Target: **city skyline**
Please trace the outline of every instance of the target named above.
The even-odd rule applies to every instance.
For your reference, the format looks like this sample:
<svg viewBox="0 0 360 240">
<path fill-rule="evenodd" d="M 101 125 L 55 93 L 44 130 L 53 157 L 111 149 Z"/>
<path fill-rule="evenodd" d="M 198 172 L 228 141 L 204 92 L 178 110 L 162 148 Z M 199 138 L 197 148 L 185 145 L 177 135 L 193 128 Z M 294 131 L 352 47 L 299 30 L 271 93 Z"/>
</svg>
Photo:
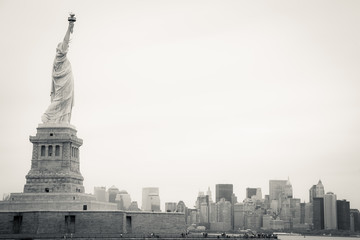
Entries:
<svg viewBox="0 0 360 240">
<path fill-rule="evenodd" d="M 0 130 L 3 136 L 0 141 L 0 195 L 23 191 L 25 176 L 30 170 L 32 147 L 28 136 L 33 136 L 50 99 L 51 68 L 57 45 L 63 38 L 69 12 L 73 11 L 77 18 L 70 44 L 69 59 L 74 71 L 75 99 L 71 124 L 77 128 L 77 136 L 85 141 L 80 149 L 80 167 L 84 180 L 85 192 L 92 193 L 96 186 L 116 187 L 129 193 L 132 199 L 141 205 L 142 187 L 158 187 L 163 211 L 165 202 L 184 201 L 187 206 L 193 206 L 199 191 L 206 192 L 209 186 L 214 196 L 216 184 L 233 184 L 239 202 L 246 197 L 246 188 L 261 188 L 263 196 L 269 193 L 268 181 L 290 179 L 295 197 L 308 203 L 309 189 L 321 179 L 326 192 L 334 192 L 338 198 L 350 201 L 351 207 L 360 209 L 360 194 L 353 190 L 360 188 L 360 95 L 360 72 L 360 35 L 358 29 L 360 2 L 356 1 L 195 1 L 110 1 L 103 3 L 96 1 L 66 1 L 56 4 L 45 1 L 0 0 L 0 26 L 7 35 L 0 39 L 2 74 L 0 89 Z"/>
<path fill-rule="evenodd" d="M 196 196 L 199 196 L 200 193 L 204 196 L 209 196 L 209 199 L 214 199 L 213 202 L 218 202 L 221 198 L 225 198 L 225 200 L 230 202 L 232 202 L 224 197 L 220 197 L 217 201 L 216 186 L 221 185 L 233 185 L 232 183 L 224 184 L 217 183 L 212 190 L 212 189 L 209 185 L 205 192 L 205 190 L 199 190 L 197 195 L 193 196 L 193 203 L 187 204 L 185 203 L 186 207 L 191 208 L 196 208 Z M 325 191 L 321 180 L 318 181 L 320 182 L 309 187 L 309 192 L 308 199 L 303 199 L 292 195 L 293 191 L 292 185 L 289 179 L 285 180 L 269 180 L 269 186 L 272 181 L 279 182 L 290 182 L 291 190 L 291 195 L 286 196 L 295 199 L 300 199 L 300 203 L 312 203 L 311 199 L 314 197 L 320 198 L 319 197 L 323 198 L 326 194 L 337 194 L 330 191 L 326 191 L 320 196 L 316 195 L 311 197 L 311 192 L 315 186 L 316 186 L 320 183 L 322 185 L 322 189 L 319 191 Z M 151 189 L 155 190 L 157 197 L 157 201 L 161 200 L 160 201 L 160 210 L 165 212 L 166 207 L 164 206 L 168 203 L 177 203 L 187 198 L 183 198 L 171 201 L 162 201 L 160 191 L 162 190 L 157 187 L 153 186 L 154 187 L 142 187 L 142 198 L 144 198 L 144 190 L 147 191 Z M 127 190 L 118 188 L 116 185 L 112 185 L 111 187 L 107 189 L 106 186 L 95 186 L 93 190 L 102 188 L 104 190 L 104 194 L 112 189 L 116 189 L 120 192 L 127 192 Z M 273 200 L 271 196 L 270 191 L 268 192 L 262 193 L 262 189 L 258 187 L 259 188 L 251 188 L 261 192 L 260 195 L 254 194 L 255 197 L 259 199 L 259 196 L 261 196 L 261 199 L 265 199 L 265 195 L 268 195 L 270 200 Z M 248 198 L 245 193 L 245 198 L 239 198 L 237 194 L 231 189 L 232 192 L 237 199 L 237 203 L 241 203 Z M 339 196 L 338 200 L 345 200 L 349 202 L 351 209 L 357 209 L 356 205 L 351 205 L 352 203 L 351 199 L 346 199 L 341 196 Z M 139 199 L 131 199 L 136 202 L 141 206 L 143 201 Z M 250 189 L 248 186 L 243 190 L 246 192 Z M 284 189 L 280 190 L 284 192 Z M 105 199 L 104 197 L 99 199 Z"/>
<path fill-rule="evenodd" d="M 263 230 L 269 230 L 322 231 L 359 231 L 359 210 L 351 207 L 350 201 L 344 200 L 338 200 L 336 194 L 329 192 L 325 194 L 323 185 L 321 180 L 309 189 L 309 202 L 301 202 L 301 200 L 293 197 L 293 189 L 289 180 L 269 180 L 270 192 L 263 197 L 260 188 L 246 188 L 247 197 L 242 201 L 237 201 L 237 197 L 233 192 L 233 184 L 216 184 L 215 201 L 213 199 L 210 187 L 206 192 L 200 191 L 196 199 L 195 206 L 185 206 L 183 201 L 173 202 L 165 202 L 165 212 L 183 212 L 188 229 L 197 230 L 225 231 L 242 229 Z M 145 204 L 148 207 L 142 207 L 142 211 L 153 212 L 159 212 L 159 188 L 143 188 L 143 199 L 145 196 Z M 122 191 L 113 186 L 106 192 L 103 191 L 105 187 L 99 188 L 104 193 L 96 198 L 99 202 L 100 200 L 110 198 L 111 193 L 117 193 L 120 197 Z M 155 204 L 151 206 L 148 204 L 152 201 L 150 196 L 156 196 Z M 127 211 L 120 202 L 114 202 L 118 204 L 118 209 Z M 132 205 L 138 205 L 137 202 L 132 202 Z M 134 211 L 141 211 L 138 207 Z"/>
</svg>

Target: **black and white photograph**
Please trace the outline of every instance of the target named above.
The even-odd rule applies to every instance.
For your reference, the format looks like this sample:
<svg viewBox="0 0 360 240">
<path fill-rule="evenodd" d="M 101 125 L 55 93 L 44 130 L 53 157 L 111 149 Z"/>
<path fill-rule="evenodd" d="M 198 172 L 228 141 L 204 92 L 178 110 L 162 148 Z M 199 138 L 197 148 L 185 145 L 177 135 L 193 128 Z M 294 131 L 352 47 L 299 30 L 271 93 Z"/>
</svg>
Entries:
<svg viewBox="0 0 360 240">
<path fill-rule="evenodd" d="M 0 239 L 139 239 L 264 238 L 288 240 L 309 239 L 360 239 L 360 70 L 360 0 L 63 0 L 0 0 L 0 133 Z"/>
</svg>

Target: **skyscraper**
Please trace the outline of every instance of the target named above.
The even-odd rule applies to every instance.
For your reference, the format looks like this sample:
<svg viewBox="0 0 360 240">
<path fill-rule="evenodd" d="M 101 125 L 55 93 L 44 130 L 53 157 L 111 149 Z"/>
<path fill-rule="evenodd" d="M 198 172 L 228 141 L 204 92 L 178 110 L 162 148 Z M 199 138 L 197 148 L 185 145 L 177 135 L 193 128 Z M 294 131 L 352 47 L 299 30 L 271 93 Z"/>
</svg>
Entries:
<svg viewBox="0 0 360 240">
<path fill-rule="evenodd" d="M 337 207 L 337 211 L 338 229 L 341 230 L 350 230 L 350 204 L 348 201 L 344 200 L 337 200 L 336 203 Z"/>
<path fill-rule="evenodd" d="M 279 200 L 285 198 L 292 198 L 292 186 L 289 180 L 270 180 L 269 183 L 269 189 L 270 201 L 275 200 Z"/>
<path fill-rule="evenodd" d="M 282 205 L 284 205 L 281 203 L 287 201 L 288 198 L 292 198 L 293 197 L 292 190 L 292 186 L 289 180 L 270 180 L 269 183 L 269 192 L 270 208 L 271 208 L 273 212 L 277 213 L 281 212 Z"/>
<path fill-rule="evenodd" d="M 324 198 L 313 198 L 313 222 L 314 230 L 320 230 L 324 229 Z"/>
<path fill-rule="evenodd" d="M 106 191 L 106 187 L 94 187 L 94 194 L 96 198 L 97 201 L 104 202 L 108 202 L 109 200 L 108 192 Z"/>
<path fill-rule="evenodd" d="M 351 231 L 358 232 L 360 231 L 360 213 L 358 209 L 350 209 L 350 219 Z"/>
<path fill-rule="evenodd" d="M 261 200 L 262 199 L 262 195 L 261 188 L 247 188 L 246 191 L 246 198 L 250 198 L 254 197 L 258 200 Z"/>
<path fill-rule="evenodd" d="M 252 196 L 256 196 L 257 192 L 257 188 L 246 188 L 246 198 L 251 198 Z"/>
<path fill-rule="evenodd" d="M 207 194 L 205 194 L 209 196 L 209 201 L 210 203 L 213 202 L 212 197 L 212 193 L 210 189 L 210 187 L 208 187 Z"/>
<path fill-rule="evenodd" d="M 128 210 L 131 204 L 131 198 L 129 194 L 125 190 L 121 190 L 116 196 L 115 201 L 118 205 L 118 209 L 121 210 Z"/>
<path fill-rule="evenodd" d="M 142 195 L 142 205 L 141 209 L 145 211 L 154 211 L 159 212 L 160 210 L 160 204 L 159 189 L 155 187 L 146 187 L 148 188 L 143 188 Z"/>
<path fill-rule="evenodd" d="M 108 191 L 109 198 L 109 202 L 115 203 L 116 195 L 120 192 L 118 188 L 114 186 L 113 186 L 109 188 Z"/>
<path fill-rule="evenodd" d="M 220 201 L 216 203 L 217 221 L 218 222 L 228 223 L 228 229 L 226 230 L 230 230 L 231 226 L 232 219 L 232 215 L 231 210 L 232 210 L 232 206 L 230 201 L 225 200 L 225 198 L 221 198 L 221 200 Z"/>
<path fill-rule="evenodd" d="M 304 220 L 304 224 L 310 225 L 313 224 L 313 203 L 305 203 L 305 211 Z"/>
<path fill-rule="evenodd" d="M 337 210 L 336 199 L 336 195 L 331 192 L 329 192 L 324 195 L 324 228 L 327 229 L 337 229 Z"/>
<path fill-rule="evenodd" d="M 324 191 L 324 187 L 320 179 L 318 183 L 318 184 L 312 186 L 309 191 L 309 200 L 311 204 L 313 202 L 313 198 L 321 198 L 323 197 L 325 192 Z"/>
<path fill-rule="evenodd" d="M 216 184 L 216 202 L 219 202 L 221 198 L 225 198 L 225 200 L 230 202 L 232 201 L 233 189 L 233 184 Z"/>
<path fill-rule="evenodd" d="M 196 208 L 198 212 L 198 219 L 200 223 L 209 223 L 209 202 L 209 196 L 204 194 L 203 192 L 199 192 L 196 203 Z"/>
<path fill-rule="evenodd" d="M 293 198 L 293 191 L 292 186 L 289 179 L 286 181 L 285 188 L 285 192 L 284 190 L 285 194 L 285 197 L 288 198 Z"/>
<path fill-rule="evenodd" d="M 320 179 L 318 183 L 316 186 L 316 197 L 324 197 L 325 192 L 324 187 Z"/>
</svg>

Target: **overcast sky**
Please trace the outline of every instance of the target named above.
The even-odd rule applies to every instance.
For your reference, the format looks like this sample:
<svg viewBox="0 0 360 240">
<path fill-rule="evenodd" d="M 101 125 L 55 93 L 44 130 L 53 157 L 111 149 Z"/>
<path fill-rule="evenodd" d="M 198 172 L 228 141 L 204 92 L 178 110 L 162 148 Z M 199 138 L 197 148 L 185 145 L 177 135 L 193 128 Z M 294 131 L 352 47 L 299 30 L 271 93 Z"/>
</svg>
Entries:
<svg viewBox="0 0 360 240">
<path fill-rule="evenodd" d="M 360 1 L 318 1 L 314 0 L 242 1 L 204 1 L 154 1 L 36 1 L 0 0 L 0 78 L 0 194 L 23 191 L 25 176 L 30 169 L 32 149 L 28 136 L 35 134 L 42 115 L 50 103 L 51 70 L 57 44 L 63 39 L 68 25 L 67 18 L 70 11 L 75 12 L 77 17 L 68 56 L 72 65 L 75 82 L 75 101 L 71 124 L 75 125 L 84 143 L 80 150 L 80 165 L 86 191 L 92 194 L 94 186 L 116 186 L 121 190 L 127 190 L 133 200 L 141 204 L 142 187 L 159 187 L 162 211 L 165 203 L 183 200 L 188 207 L 194 206 L 198 192 L 211 189 L 215 199 L 215 183 L 232 183 L 239 201 L 244 200 L 246 187 L 261 187 L 263 195 L 269 193 L 269 179 L 290 179 L 295 196 L 308 203 L 310 187 L 322 179 L 326 192 L 333 191 L 339 199 L 348 199 L 352 208 L 360 208 L 360 31 Z"/>
</svg>

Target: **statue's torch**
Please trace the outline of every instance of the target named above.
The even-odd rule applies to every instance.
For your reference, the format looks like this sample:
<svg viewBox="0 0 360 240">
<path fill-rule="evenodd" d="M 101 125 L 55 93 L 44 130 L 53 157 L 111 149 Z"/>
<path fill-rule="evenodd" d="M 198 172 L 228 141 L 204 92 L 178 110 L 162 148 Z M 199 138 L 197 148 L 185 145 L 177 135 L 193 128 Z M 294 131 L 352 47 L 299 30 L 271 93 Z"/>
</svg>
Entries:
<svg viewBox="0 0 360 240">
<path fill-rule="evenodd" d="M 68 21 L 73 23 L 76 22 L 76 18 L 74 13 L 70 13 L 70 17 L 68 17 Z M 73 33 L 73 29 L 71 27 L 71 33 Z"/>
</svg>

